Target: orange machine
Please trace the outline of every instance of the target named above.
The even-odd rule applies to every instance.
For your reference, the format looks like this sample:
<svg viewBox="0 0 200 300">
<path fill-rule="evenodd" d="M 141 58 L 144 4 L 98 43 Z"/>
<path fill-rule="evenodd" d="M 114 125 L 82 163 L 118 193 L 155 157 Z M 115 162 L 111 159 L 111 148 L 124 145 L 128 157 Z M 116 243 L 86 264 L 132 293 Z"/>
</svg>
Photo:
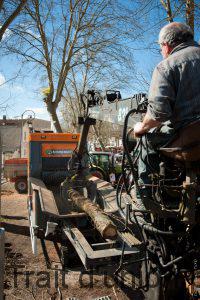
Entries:
<svg viewBox="0 0 200 300">
<path fill-rule="evenodd" d="M 70 159 L 72 153 L 77 147 L 79 139 L 79 134 L 63 133 L 31 133 L 29 137 L 29 147 L 28 170 L 28 176 L 36 178 L 42 180 L 47 184 L 56 184 L 61 181 L 65 179 L 67 170 L 67 166 Z"/>
<path fill-rule="evenodd" d="M 52 218 L 58 219 L 63 217 L 62 215 L 66 210 L 66 203 L 60 196 L 60 183 L 65 180 L 68 171 L 68 163 L 71 157 L 72 152 L 76 149 L 79 141 L 79 134 L 63 133 L 31 133 L 29 137 L 29 146 L 28 169 L 28 210 L 30 226 L 30 233 L 33 252 L 37 254 L 37 240 L 38 230 L 45 230 L 47 236 L 53 229 L 54 223 L 52 223 Z"/>
</svg>

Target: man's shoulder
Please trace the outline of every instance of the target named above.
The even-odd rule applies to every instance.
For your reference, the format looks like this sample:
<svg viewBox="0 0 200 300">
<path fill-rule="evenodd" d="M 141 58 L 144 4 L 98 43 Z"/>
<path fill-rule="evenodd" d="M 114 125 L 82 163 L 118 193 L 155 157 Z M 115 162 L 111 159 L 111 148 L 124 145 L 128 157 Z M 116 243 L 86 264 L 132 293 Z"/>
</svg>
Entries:
<svg viewBox="0 0 200 300">
<path fill-rule="evenodd" d="M 159 63 L 158 64 L 155 69 L 155 71 L 157 71 L 160 73 L 168 73 L 175 68 L 183 64 L 188 63 L 195 60 L 199 62 L 197 63 L 200 63 L 200 47 L 192 46 L 188 47 L 187 47 L 180 49 L 180 50 L 173 53 Z"/>
<path fill-rule="evenodd" d="M 195 61 L 195 60 L 199 62 L 200 60 L 200 47 L 194 46 L 190 46 L 183 48 L 176 52 L 172 53 L 166 60 L 167 65 L 172 68 L 173 67 L 175 67 L 184 63 L 184 64 L 188 62 Z"/>
</svg>

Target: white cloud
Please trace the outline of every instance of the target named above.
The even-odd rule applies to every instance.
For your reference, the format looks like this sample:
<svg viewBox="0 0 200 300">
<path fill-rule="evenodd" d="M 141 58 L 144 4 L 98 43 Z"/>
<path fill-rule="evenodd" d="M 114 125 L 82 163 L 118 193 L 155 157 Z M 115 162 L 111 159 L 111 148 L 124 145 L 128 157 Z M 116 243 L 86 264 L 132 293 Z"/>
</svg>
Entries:
<svg viewBox="0 0 200 300">
<path fill-rule="evenodd" d="M 6 80 L 3 74 L 1 72 L 0 75 L 0 88 L 4 83 L 5 85 Z"/>
<path fill-rule="evenodd" d="M 19 92 L 24 92 L 25 90 L 23 86 L 19 85 L 14 85 L 12 88 L 12 90 Z"/>
<path fill-rule="evenodd" d="M 30 110 L 30 112 L 27 112 L 27 114 L 31 114 L 31 110 L 32 111 L 35 113 L 35 117 L 38 118 L 44 119 L 47 120 L 51 119 L 49 117 L 49 115 L 46 109 L 41 107 L 29 107 L 27 108 L 26 109 L 26 110 Z"/>
<path fill-rule="evenodd" d="M 36 113 L 38 114 L 42 114 L 46 113 L 46 112 L 45 108 L 35 107 L 37 108 L 27 108 L 27 110 L 32 110 Z"/>
</svg>

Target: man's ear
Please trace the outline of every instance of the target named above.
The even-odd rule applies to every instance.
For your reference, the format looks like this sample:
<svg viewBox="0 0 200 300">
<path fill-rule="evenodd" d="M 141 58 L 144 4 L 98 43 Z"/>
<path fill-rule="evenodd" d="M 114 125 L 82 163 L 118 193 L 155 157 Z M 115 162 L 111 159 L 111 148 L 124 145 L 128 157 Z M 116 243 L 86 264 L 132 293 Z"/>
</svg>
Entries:
<svg viewBox="0 0 200 300">
<path fill-rule="evenodd" d="M 166 43 L 166 49 L 168 56 L 170 54 L 173 49 L 170 45 Z"/>
</svg>

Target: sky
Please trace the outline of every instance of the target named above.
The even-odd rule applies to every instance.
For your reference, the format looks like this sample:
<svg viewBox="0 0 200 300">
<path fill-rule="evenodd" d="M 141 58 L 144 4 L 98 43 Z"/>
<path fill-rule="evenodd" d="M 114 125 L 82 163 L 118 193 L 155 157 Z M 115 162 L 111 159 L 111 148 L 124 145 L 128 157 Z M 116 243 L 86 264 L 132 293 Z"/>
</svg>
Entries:
<svg viewBox="0 0 200 300">
<path fill-rule="evenodd" d="M 21 118 L 21 116 L 25 110 L 32 110 L 37 118 L 49 120 L 49 116 L 42 100 L 42 92 L 41 94 L 42 84 L 34 73 L 30 71 L 30 68 L 27 69 L 27 76 L 26 73 L 26 66 L 23 73 L 25 73 L 23 76 L 15 77 L 19 70 L 18 61 L 13 57 L 4 57 L 0 59 L 0 103 L 4 108 L 0 114 L 0 118 L 5 115 L 9 118 Z M 28 114 L 34 114 L 30 111 L 26 113 L 25 112 L 24 117 Z"/>
<path fill-rule="evenodd" d="M 9 118 L 21 118 L 22 114 L 27 110 L 31 110 L 23 115 L 32 114 L 33 110 L 36 118 L 39 118 L 49 120 L 49 116 L 47 112 L 46 108 L 42 99 L 43 97 L 41 91 L 44 87 L 34 70 L 32 70 L 30 66 L 25 65 L 23 68 L 23 75 L 15 76 L 18 74 L 20 67 L 18 60 L 14 57 L 2 56 L 0 60 L 0 118 L 5 115 Z M 130 42 L 130 51 L 134 51 L 134 56 L 137 73 L 150 80 L 152 70 L 155 66 L 162 58 L 156 51 L 152 52 L 150 49 L 143 50 L 132 50 L 136 48 L 140 49 L 140 46 L 146 44 L 143 39 L 135 44 Z M 144 91 L 148 87 L 139 84 L 136 89 L 134 83 L 130 82 L 130 89 L 122 92 L 122 99 L 131 96 L 135 93 Z M 155 41 L 157 40 L 158 31 L 159 26 L 152 35 Z M 7 31 L 6 35 L 9 35 L 9 31 Z M 130 72 L 135 72 L 135 70 L 130 70 Z M 148 40 L 148 31 L 146 37 Z"/>
<path fill-rule="evenodd" d="M 47 119 L 48 121 L 49 117 L 46 108 L 42 100 L 42 96 L 41 91 L 45 86 L 41 83 L 38 77 L 30 67 L 27 70 L 27 64 L 23 68 L 23 76 L 16 76 L 20 68 L 19 62 L 14 56 L 10 57 L 6 56 L 2 56 L 0 59 L 0 107 L 4 108 L 0 113 L 0 118 L 5 115 L 9 118 L 21 117 L 25 110 L 33 110 L 37 118 Z M 152 57 L 150 51 L 144 51 L 138 50 L 134 52 L 137 71 L 145 74 L 143 75 L 148 77 L 154 65 L 158 62 L 158 58 L 156 56 Z M 140 87 L 135 90 L 133 82 L 130 82 L 130 90 L 126 90 L 122 92 L 122 99 L 130 96 L 137 92 L 144 92 L 143 87 Z M 4 37 L 5 38 L 10 34 L 9 29 Z M 132 46 L 135 49 L 135 45 L 130 43 L 130 50 Z M 130 0 L 122 0 L 127 2 L 128 4 Z M 135 72 L 135 70 L 130 70 L 130 72 Z"/>
<path fill-rule="evenodd" d="M 41 91 L 44 86 L 40 81 L 34 72 L 27 66 L 25 66 L 23 72 L 23 76 L 17 76 L 19 69 L 19 64 L 16 58 L 12 57 L 2 57 L 0 60 L 0 105 L 3 109 L 0 114 L 1 119 L 4 114 L 9 118 L 21 118 L 21 116 L 26 110 L 30 110 L 34 111 L 36 118 L 50 120 L 48 113 L 42 99 L 43 97 Z M 134 53 L 137 71 L 143 73 L 147 78 L 151 71 L 156 64 L 161 58 L 162 56 L 154 55 L 148 51 L 143 51 L 139 50 Z M 122 91 L 122 98 L 130 97 L 135 93 L 144 91 L 142 86 L 137 88 L 137 90 L 133 89 L 130 82 L 130 90 L 126 90 Z M 25 113 L 24 117 L 28 114 L 33 114 L 32 111 Z"/>
</svg>

